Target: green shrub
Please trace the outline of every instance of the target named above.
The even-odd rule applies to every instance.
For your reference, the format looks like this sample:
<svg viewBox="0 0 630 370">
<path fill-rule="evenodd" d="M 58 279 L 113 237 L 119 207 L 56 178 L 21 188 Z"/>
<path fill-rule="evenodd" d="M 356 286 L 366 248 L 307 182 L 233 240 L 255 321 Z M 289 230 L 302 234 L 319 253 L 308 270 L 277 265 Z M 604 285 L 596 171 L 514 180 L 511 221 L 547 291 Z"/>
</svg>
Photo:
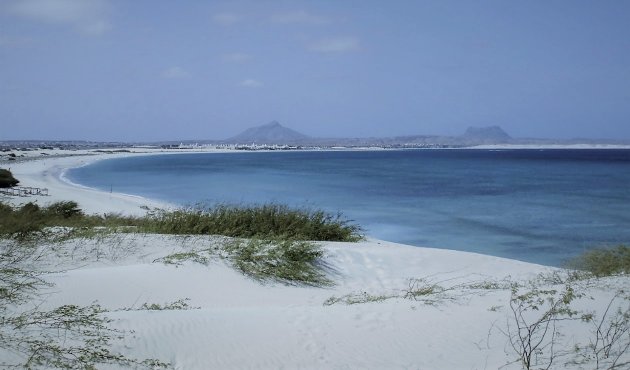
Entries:
<svg viewBox="0 0 630 370">
<path fill-rule="evenodd" d="M 28 203 L 16 210 L 7 205 L 0 206 L 0 235 L 18 238 L 24 238 L 47 227 L 60 226 L 75 228 L 90 228 L 99 226 L 113 229 L 125 226 L 133 226 L 132 231 L 167 234 L 223 235 L 233 237 L 269 239 L 334 241 L 357 241 L 361 239 L 360 227 L 345 220 L 339 214 L 335 216 L 327 214 L 322 211 L 308 211 L 275 204 L 249 207 L 221 206 L 209 209 L 188 209 L 169 211 L 160 211 L 141 217 L 122 216 L 113 214 L 103 215 L 85 215 L 76 202 L 66 201 L 54 203 L 46 207 L 41 207 L 34 203 Z"/>
<path fill-rule="evenodd" d="M 83 216 L 82 210 L 78 207 L 78 203 L 71 201 L 60 201 L 62 202 L 57 202 L 50 205 L 45 209 L 47 213 L 53 216 L 59 216 L 66 219 L 72 217 Z"/>
<path fill-rule="evenodd" d="M 35 215 L 39 213 L 41 209 L 38 204 L 31 202 L 29 202 L 25 204 L 19 209 L 19 213 L 27 215 Z"/>
<path fill-rule="evenodd" d="M 5 169 L 0 169 L 0 188 L 7 188 L 12 187 L 18 184 L 20 182 L 16 179 L 15 179 L 10 171 Z"/>
<path fill-rule="evenodd" d="M 129 217 L 112 214 L 102 216 L 98 215 L 85 215 L 74 201 L 61 201 L 43 207 L 31 202 L 25 204 L 18 208 L 14 208 L 7 204 L 0 202 L 0 237 L 5 237 L 23 240 L 36 236 L 42 232 L 44 228 L 58 226 L 69 227 L 74 229 L 69 237 L 83 235 L 94 227 L 103 227 L 114 229 L 125 226 L 135 226 L 142 222 L 142 218 Z"/>
<path fill-rule="evenodd" d="M 332 285 L 322 268 L 320 261 L 323 256 L 323 252 L 320 246 L 311 242 L 285 239 L 279 240 L 248 239 L 250 240 L 237 240 L 227 244 L 224 248 L 229 255 L 235 267 L 248 276 L 260 281 L 277 280 L 289 284 L 301 284 L 315 286 L 323 286 Z"/>
<path fill-rule="evenodd" d="M 13 210 L 13 209 L 10 205 L 0 202 L 0 215 L 11 213 Z"/>
<path fill-rule="evenodd" d="M 361 239 L 359 227 L 342 218 L 339 213 L 335 216 L 327 214 L 322 211 L 312 211 L 300 209 L 293 209 L 283 205 L 271 204 L 267 205 L 244 207 L 222 205 L 208 209 L 190 209 L 171 211 L 161 211 L 143 220 L 142 225 L 145 231 L 149 232 L 175 234 L 205 234 L 247 238 L 276 238 L 302 240 L 341 241 L 357 241 Z"/>
<path fill-rule="evenodd" d="M 620 273 L 630 273 L 630 247 L 622 245 L 612 248 L 601 248 L 588 251 L 574 258 L 567 263 L 567 267 L 590 272 L 599 277 L 603 276 L 607 276 Z"/>
<path fill-rule="evenodd" d="M 74 201 L 54 203 L 46 207 L 41 207 L 34 203 L 28 203 L 16 209 L 0 202 L 0 237 L 7 237 L 22 241 L 33 241 L 50 235 L 44 228 L 56 226 L 70 227 L 71 231 L 61 238 L 84 237 L 94 236 L 95 227 L 105 227 L 104 232 L 115 230 L 169 234 L 197 234 L 222 235 L 250 239 L 233 241 L 222 248 L 234 265 L 245 274 L 259 280 L 278 280 L 286 283 L 319 286 L 331 284 L 322 268 L 321 260 L 323 252 L 320 246 L 306 240 L 345 241 L 360 240 L 359 227 L 342 220 L 340 215 L 331 216 L 319 211 L 294 210 L 285 206 L 271 205 L 245 208 L 222 206 L 211 209 L 162 211 L 142 217 L 125 217 L 118 215 L 85 215 Z M 163 262 L 177 264 L 186 260 L 207 263 L 207 257 L 196 252 L 183 252 L 164 257 Z"/>
<path fill-rule="evenodd" d="M 18 239 L 24 239 L 36 232 L 41 230 L 44 226 L 40 208 L 37 204 L 29 202 L 25 204 L 17 210 L 15 210 L 10 206 L 4 204 L 0 209 L 0 235 L 11 237 Z"/>
<path fill-rule="evenodd" d="M 210 248 L 200 249 L 174 253 L 154 260 L 166 264 L 178 266 L 186 262 L 193 262 L 207 265 L 214 259 L 218 257 L 230 262 L 234 267 L 247 276 L 262 282 L 275 281 L 291 285 L 329 286 L 334 284 L 327 276 L 326 266 L 323 261 L 324 253 L 322 247 L 314 242 L 285 239 L 253 239 L 226 239 Z"/>
</svg>

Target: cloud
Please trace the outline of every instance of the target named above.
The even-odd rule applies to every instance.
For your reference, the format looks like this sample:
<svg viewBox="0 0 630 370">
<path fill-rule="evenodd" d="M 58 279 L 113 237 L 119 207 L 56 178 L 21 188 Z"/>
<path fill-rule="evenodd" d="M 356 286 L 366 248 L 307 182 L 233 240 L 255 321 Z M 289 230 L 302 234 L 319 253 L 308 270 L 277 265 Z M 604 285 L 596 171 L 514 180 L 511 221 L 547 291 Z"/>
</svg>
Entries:
<svg viewBox="0 0 630 370">
<path fill-rule="evenodd" d="M 274 23 L 283 24 L 301 24 L 318 25 L 330 23 L 332 21 L 328 18 L 312 14 L 302 10 L 289 12 L 277 13 L 271 16 L 270 20 Z"/>
<path fill-rule="evenodd" d="M 9 12 L 14 15 L 22 18 L 44 23 L 64 25 L 68 25 L 73 27 L 82 33 L 94 35 L 99 35 L 108 31 L 111 27 L 107 19 L 108 5 L 105 0 L 19 0 L 12 3 L 8 8 Z"/>
<path fill-rule="evenodd" d="M 185 70 L 182 68 L 177 66 L 173 66 L 162 71 L 161 76 L 162 78 L 169 79 L 180 79 L 190 77 L 190 73 Z"/>
<path fill-rule="evenodd" d="M 247 79 L 240 82 L 239 85 L 244 87 L 253 88 L 262 87 L 263 85 L 263 83 L 257 80 L 251 79 Z"/>
<path fill-rule="evenodd" d="M 248 54 L 244 53 L 240 53 L 236 52 L 238 53 L 232 53 L 224 54 L 220 57 L 224 62 L 241 63 L 246 62 L 252 59 L 252 56 Z"/>
<path fill-rule="evenodd" d="M 227 26 L 240 22 L 243 18 L 244 17 L 238 14 L 225 12 L 223 13 L 218 13 L 212 16 L 212 20 L 213 22 L 224 26 Z"/>
<path fill-rule="evenodd" d="M 346 37 L 340 37 L 328 39 L 321 40 L 310 45 L 308 49 L 315 52 L 330 53 L 349 52 L 359 50 L 359 41 L 354 37 L 344 36 Z"/>
</svg>

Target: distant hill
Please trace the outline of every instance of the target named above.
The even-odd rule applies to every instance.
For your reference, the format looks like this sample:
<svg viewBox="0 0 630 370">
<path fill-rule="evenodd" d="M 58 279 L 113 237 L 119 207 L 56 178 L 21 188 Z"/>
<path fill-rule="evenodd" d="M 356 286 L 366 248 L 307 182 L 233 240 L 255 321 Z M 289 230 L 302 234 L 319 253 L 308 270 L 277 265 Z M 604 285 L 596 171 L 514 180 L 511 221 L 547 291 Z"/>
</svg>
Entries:
<svg viewBox="0 0 630 370">
<path fill-rule="evenodd" d="M 240 134 L 225 140 L 226 142 L 242 144 L 249 144 L 253 143 L 262 144 L 289 144 L 304 141 L 310 139 L 310 137 L 296 131 L 283 126 L 275 120 L 267 124 L 247 129 Z"/>
<path fill-rule="evenodd" d="M 388 146 L 415 145 L 432 147 L 439 146 L 471 146 L 483 144 L 501 144 L 514 142 L 512 138 L 502 129 L 498 126 L 480 127 L 469 127 L 463 135 L 455 136 L 438 136 L 416 135 L 400 137 L 368 138 L 313 138 L 283 126 L 275 120 L 265 125 L 250 128 L 235 136 L 222 141 L 233 144 L 277 144 L 339 146 L 372 146 L 377 145 Z"/>
<path fill-rule="evenodd" d="M 469 127 L 466 131 L 461 137 L 464 141 L 478 142 L 483 143 L 507 143 L 513 140 L 501 127 L 497 126 L 489 126 L 487 127 Z"/>
<path fill-rule="evenodd" d="M 220 144 L 263 145 L 267 144 L 292 145 L 307 147 L 372 147 L 395 148 L 466 148 L 481 145 L 572 145 L 582 144 L 589 145 L 625 145 L 630 146 L 630 140 L 594 139 L 569 139 L 519 138 L 513 138 L 499 126 L 475 127 L 469 127 L 463 134 L 451 136 L 425 135 L 412 135 L 389 137 L 311 137 L 283 126 L 275 120 L 265 125 L 249 128 L 240 134 L 224 140 L 184 140 L 159 142 L 158 145 L 205 144 L 215 145 Z M 10 143 L 13 148 L 17 143 Z M 0 140 L 0 151 L 3 144 Z"/>
</svg>

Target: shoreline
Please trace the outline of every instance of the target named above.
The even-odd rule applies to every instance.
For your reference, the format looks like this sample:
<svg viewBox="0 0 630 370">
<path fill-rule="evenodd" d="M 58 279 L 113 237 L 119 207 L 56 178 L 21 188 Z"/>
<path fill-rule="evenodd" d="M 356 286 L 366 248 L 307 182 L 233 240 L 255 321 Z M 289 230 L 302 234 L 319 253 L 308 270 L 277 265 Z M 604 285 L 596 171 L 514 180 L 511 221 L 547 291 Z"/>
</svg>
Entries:
<svg viewBox="0 0 630 370">
<path fill-rule="evenodd" d="M 151 210 L 162 209 L 166 210 L 182 208 L 181 205 L 162 200 L 154 199 L 139 195 L 108 191 L 75 183 L 66 177 L 66 173 L 71 169 L 86 166 L 102 160 L 161 155 L 206 154 L 234 154 L 273 153 L 277 151 L 250 151 L 215 149 L 194 150 L 190 149 L 154 149 L 128 147 L 118 151 L 108 152 L 97 150 L 70 151 L 72 155 L 65 150 L 51 150 L 34 154 L 41 154 L 24 160 L 12 162 L 0 162 L 0 166 L 11 163 L 14 176 L 20 181 L 20 186 L 43 188 L 48 188 L 48 196 L 39 196 L 35 195 L 26 197 L 0 195 L 0 199 L 15 206 L 19 206 L 29 202 L 45 205 L 60 201 L 75 201 L 84 212 L 90 214 L 116 214 L 134 216 L 144 216 Z M 428 247 L 437 249 L 457 251 L 495 257 L 499 256 L 481 251 L 475 252 L 458 248 Z M 561 264 L 542 264 L 537 262 L 508 257 L 501 257 L 510 260 L 530 263 L 541 266 L 561 267 Z M 365 237 L 380 241 L 391 240 L 387 238 L 376 238 L 367 234 Z M 423 244 L 408 244 L 414 247 L 427 247 Z M 411 149 L 391 149 L 395 151 L 405 151 Z M 365 149 L 354 149 L 359 152 Z M 303 153 L 309 150 L 298 150 Z M 438 150 L 436 149 L 419 149 L 423 150 Z M 391 243 L 405 243 L 399 241 Z"/>
<path fill-rule="evenodd" d="M 104 214 L 109 213 L 134 216 L 143 216 L 151 209 L 175 209 L 181 206 L 163 201 L 147 198 L 142 196 L 117 192 L 109 192 L 75 183 L 65 177 L 65 173 L 71 169 L 86 166 L 102 160 L 139 156 L 218 153 L 237 153 L 241 151 L 205 150 L 193 151 L 189 150 L 181 151 L 154 151 L 148 152 L 140 150 L 112 154 L 108 153 L 85 151 L 79 154 L 71 156 L 56 155 L 15 163 L 12 169 L 14 175 L 19 181 L 21 186 L 42 187 L 48 188 L 49 196 L 34 196 L 22 197 L 0 196 L 14 206 L 22 205 L 29 202 L 33 202 L 44 205 L 60 201 L 75 201 L 83 211 L 89 214 Z M 387 241 L 366 235 L 366 242 L 395 244 L 412 248 L 426 248 L 482 256 L 547 268 L 556 268 L 556 267 L 529 262 L 470 251 L 422 246 L 410 245 Z"/>
<path fill-rule="evenodd" d="M 120 158 L 138 155 L 152 155 L 161 153 L 139 152 L 115 153 L 115 157 L 108 153 L 94 153 L 90 151 L 82 151 L 76 155 L 68 156 L 53 155 L 12 163 L 10 167 L 13 174 L 20 182 L 19 186 L 27 186 L 48 189 L 49 196 L 37 196 L 21 197 L 7 196 L 3 197 L 11 204 L 19 205 L 31 202 L 42 204 L 49 204 L 54 202 L 71 200 L 76 201 L 81 209 L 88 213 L 93 214 L 113 213 L 127 215 L 142 215 L 146 213 L 145 207 L 154 208 L 173 208 L 172 204 L 135 195 L 113 192 L 108 192 L 74 183 L 65 177 L 65 173 L 70 169 L 85 166 L 101 160 L 112 158 Z"/>
<path fill-rule="evenodd" d="M 46 277 L 54 288 L 38 308 L 46 311 L 67 304 L 85 306 L 98 302 L 114 329 L 134 333 L 112 343 L 111 351 L 135 358 L 152 358 L 171 363 L 174 369 L 242 369 L 298 368 L 319 369 L 342 368 L 430 369 L 489 368 L 521 369 L 516 355 L 509 351 L 508 331 L 515 284 L 526 290 L 528 281 L 561 291 L 564 283 L 557 281 L 566 270 L 516 260 L 470 252 L 407 245 L 368 238 L 359 242 L 321 242 L 324 264 L 335 285 L 327 287 L 303 286 L 256 280 L 242 273 L 223 256 L 208 256 L 207 264 L 189 260 L 174 265 L 161 262 L 169 255 L 182 255 L 213 250 L 222 238 L 205 235 L 114 234 L 103 238 L 82 238 L 37 246 L 47 251 L 46 257 L 33 266 L 43 271 L 56 269 Z M 52 196 L 21 198 L 15 200 L 46 202 L 74 200 L 87 212 L 101 213 L 110 211 L 137 214 L 147 211 L 140 206 L 156 202 L 145 198 L 117 193 L 109 193 L 64 181 L 62 177 L 65 170 L 109 158 L 138 155 L 176 154 L 175 152 L 107 154 L 44 158 L 14 164 L 11 169 L 24 186 L 46 185 Z M 604 312 L 618 290 L 627 286 L 627 276 L 620 276 L 595 282 L 573 283 L 576 291 L 588 297 L 575 302 L 575 309 L 585 312 Z M 569 336 L 555 343 L 560 348 L 573 349 L 576 343 L 589 343 L 589 327 L 578 320 L 558 322 L 559 328 Z M 0 349 L 0 357 L 18 362 L 14 354 Z M 171 308 L 177 302 L 187 304 L 181 308 Z M 615 301 L 614 310 L 625 302 Z"/>
</svg>

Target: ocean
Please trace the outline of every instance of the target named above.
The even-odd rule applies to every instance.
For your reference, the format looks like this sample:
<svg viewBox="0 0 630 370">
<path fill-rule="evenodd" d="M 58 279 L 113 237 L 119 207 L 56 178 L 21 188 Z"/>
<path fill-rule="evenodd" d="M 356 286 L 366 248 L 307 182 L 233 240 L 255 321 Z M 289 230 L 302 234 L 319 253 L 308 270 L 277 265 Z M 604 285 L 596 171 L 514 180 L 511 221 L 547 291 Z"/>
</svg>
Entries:
<svg viewBox="0 0 630 370">
<path fill-rule="evenodd" d="M 559 267 L 569 258 L 591 248 L 630 242 L 630 150 L 472 150 L 448 149 L 444 150 L 312 151 L 214 153 L 140 156 L 102 160 L 89 165 L 67 171 L 66 176 L 72 182 L 103 190 L 137 195 L 187 206 L 223 203 L 245 205 L 273 202 L 343 214 L 347 218 L 362 226 L 368 236 L 413 245 L 469 251 Z"/>
</svg>

